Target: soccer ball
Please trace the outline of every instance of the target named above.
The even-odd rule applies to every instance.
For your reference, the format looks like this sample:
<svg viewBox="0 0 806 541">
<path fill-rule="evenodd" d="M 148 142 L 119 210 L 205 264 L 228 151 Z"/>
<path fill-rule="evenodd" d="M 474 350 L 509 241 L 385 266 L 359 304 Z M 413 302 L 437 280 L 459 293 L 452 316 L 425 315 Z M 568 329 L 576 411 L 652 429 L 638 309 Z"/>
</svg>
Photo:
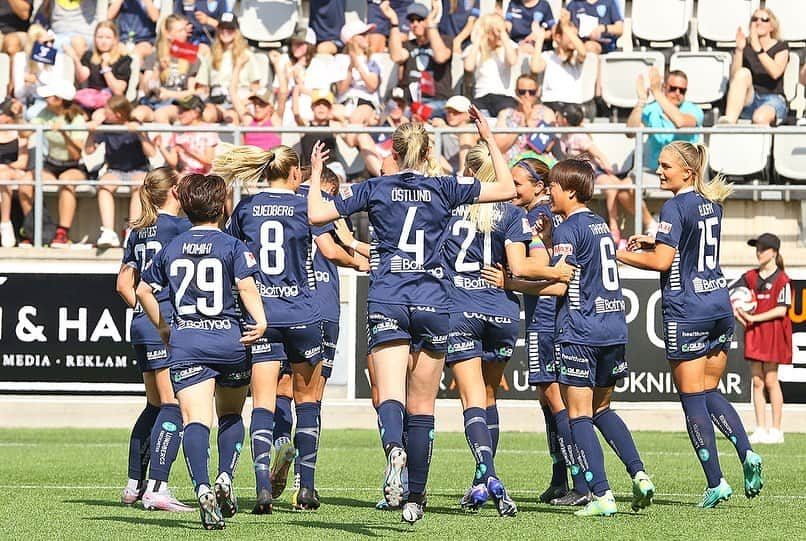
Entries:
<svg viewBox="0 0 806 541">
<path fill-rule="evenodd" d="M 730 292 L 730 297 L 733 308 L 740 309 L 745 312 L 752 314 L 755 310 L 757 306 L 756 294 L 750 289 L 743 286 L 734 288 Z"/>
</svg>

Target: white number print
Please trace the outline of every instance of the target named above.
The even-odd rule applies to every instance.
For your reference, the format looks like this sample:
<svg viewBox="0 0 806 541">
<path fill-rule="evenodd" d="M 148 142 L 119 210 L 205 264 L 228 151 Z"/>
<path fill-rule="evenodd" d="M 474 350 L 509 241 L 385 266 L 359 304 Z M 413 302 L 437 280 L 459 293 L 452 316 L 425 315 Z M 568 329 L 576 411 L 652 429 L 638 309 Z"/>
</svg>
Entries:
<svg viewBox="0 0 806 541">
<path fill-rule="evenodd" d="M 275 221 L 266 221 L 261 225 L 260 232 L 260 246 L 259 258 L 261 270 L 267 275 L 278 275 L 283 273 L 285 269 L 285 252 L 283 247 L 284 237 L 284 229 L 282 223 Z"/>
<path fill-rule="evenodd" d="M 455 268 L 456 272 L 475 272 L 480 271 L 482 265 L 478 262 L 466 262 L 467 252 L 471 245 L 475 239 L 477 232 L 474 223 L 464 220 L 457 220 L 452 227 L 452 235 L 459 236 L 462 234 L 462 230 L 466 230 L 466 235 L 461 244 L 460 249 L 455 262 Z M 487 232 L 483 236 L 483 265 L 491 265 L 492 256 L 491 251 L 491 236 Z"/>
<path fill-rule="evenodd" d="M 139 243 L 134 245 L 134 252 L 136 260 L 140 263 L 140 274 L 144 272 L 147 262 L 153 259 L 154 255 L 161 250 L 162 246 L 160 242 L 156 241 L 148 241 L 142 244 Z M 149 252 L 151 253 L 149 258 Z"/>
<path fill-rule="evenodd" d="M 170 276 L 174 277 L 182 274 L 181 281 L 175 295 L 175 303 L 178 315 L 186 315 L 198 313 L 207 316 L 218 316 L 223 310 L 223 270 L 221 261 L 209 258 L 200 260 L 197 264 L 188 259 L 177 259 L 172 262 L 169 269 Z M 183 305 L 181 303 L 195 277 L 196 288 L 202 292 L 212 293 L 212 303 L 208 296 L 200 296 L 196 298 L 195 303 Z"/>
<path fill-rule="evenodd" d="M 607 236 L 600 239 L 600 253 L 602 272 L 602 282 L 605 289 L 609 291 L 615 291 L 619 289 L 619 278 L 615 247 L 611 237 Z"/>
<path fill-rule="evenodd" d="M 400 250 L 414 255 L 414 259 L 417 265 L 422 265 L 424 262 L 424 231 L 421 229 L 413 229 L 415 216 L 418 209 L 417 207 L 409 207 L 406 215 L 398 244 Z M 414 233 L 414 243 L 408 241 L 412 233 L 412 229 Z"/>
<path fill-rule="evenodd" d="M 716 268 L 718 259 L 718 239 L 715 235 L 714 227 L 718 225 L 718 218 L 714 216 L 698 222 L 698 226 L 700 234 L 699 242 L 698 271 L 702 272 L 707 268 L 712 270 Z M 711 253 L 708 253 L 709 249 Z"/>
</svg>

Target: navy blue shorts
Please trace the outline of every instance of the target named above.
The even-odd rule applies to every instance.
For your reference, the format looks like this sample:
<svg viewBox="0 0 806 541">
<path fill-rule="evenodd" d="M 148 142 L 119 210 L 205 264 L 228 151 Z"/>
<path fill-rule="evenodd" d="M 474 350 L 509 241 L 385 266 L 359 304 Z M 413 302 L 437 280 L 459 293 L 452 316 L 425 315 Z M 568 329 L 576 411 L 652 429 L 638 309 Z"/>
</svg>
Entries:
<svg viewBox="0 0 806 541">
<path fill-rule="evenodd" d="M 184 389 L 211 379 L 215 379 L 216 383 L 222 387 L 235 388 L 241 387 L 249 384 L 251 377 L 251 367 L 247 358 L 238 363 L 224 363 L 184 362 L 170 367 L 170 375 L 175 394 Z"/>
<path fill-rule="evenodd" d="M 450 329 L 446 362 L 450 363 L 479 357 L 486 362 L 506 362 L 512 357 L 519 330 L 519 320 L 501 316 L 486 315 L 478 313 L 459 312 L 450 314 Z"/>
<path fill-rule="evenodd" d="M 170 359 L 170 355 L 164 343 L 159 343 L 137 344 L 132 344 L 135 352 L 135 357 L 141 372 L 146 372 L 169 367 L 171 363 Z"/>
<path fill-rule="evenodd" d="M 702 357 L 713 351 L 728 351 L 733 339 L 735 322 L 734 317 L 731 315 L 714 320 L 703 322 L 684 322 L 668 321 L 664 322 L 664 330 L 667 360 L 690 360 Z"/>
<path fill-rule="evenodd" d="M 322 349 L 322 322 L 313 322 L 313 323 L 283 327 L 269 327 L 262 338 L 251 346 L 252 363 L 275 361 L 283 361 L 287 360 L 291 363 L 304 362 L 314 365 L 320 362 L 323 356 Z"/>
<path fill-rule="evenodd" d="M 368 320 L 367 325 L 368 347 L 370 351 L 374 348 L 385 343 L 402 340 L 409 341 L 411 351 L 417 351 L 425 349 L 438 354 L 447 352 L 450 313 L 430 307 L 398 305 L 373 302 L 368 302 Z"/>
<path fill-rule="evenodd" d="M 555 357 L 559 366 L 558 382 L 562 384 L 577 387 L 613 387 L 617 381 L 627 376 L 629 369 L 625 357 L 626 348 L 624 344 L 606 346 L 591 346 L 566 343 L 556 343 L 555 348 Z"/>
<path fill-rule="evenodd" d="M 528 377 L 528 383 L 532 385 L 557 382 L 558 367 L 555 360 L 554 335 L 553 331 L 539 331 L 531 330 L 526 332 L 526 344 L 527 358 L 529 370 Z"/>
<path fill-rule="evenodd" d="M 367 24 L 375 24 L 376 28 L 371 33 L 383 34 L 388 37 L 390 33 L 390 22 L 382 13 L 379 5 L 372 2 L 367 2 Z M 407 35 L 410 30 L 409 22 L 406 17 L 407 6 L 399 10 L 395 10 L 397 14 L 399 22 L 399 30 L 403 37 L 403 41 L 406 41 Z"/>
</svg>

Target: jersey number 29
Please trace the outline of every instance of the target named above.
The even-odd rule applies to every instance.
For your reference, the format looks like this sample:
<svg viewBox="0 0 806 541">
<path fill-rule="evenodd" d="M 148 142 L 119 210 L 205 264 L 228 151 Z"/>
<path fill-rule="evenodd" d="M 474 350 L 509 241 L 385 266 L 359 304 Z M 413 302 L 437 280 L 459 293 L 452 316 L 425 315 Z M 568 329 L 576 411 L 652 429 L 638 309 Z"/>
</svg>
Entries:
<svg viewBox="0 0 806 541">
<path fill-rule="evenodd" d="M 220 260 L 209 258 L 202 259 L 195 264 L 191 259 L 175 259 L 170 265 L 169 272 L 172 277 L 181 276 L 181 280 L 175 295 L 175 304 L 178 315 L 186 315 L 198 313 L 207 316 L 218 316 L 223 310 L 223 268 Z M 191 304 L 181 304 L 190 285 L 195 280 L 195 289 L 204 293 L 211 293 L 212 295 L 198 296 L 195 300 L 191 299 Z"/>
</svg>

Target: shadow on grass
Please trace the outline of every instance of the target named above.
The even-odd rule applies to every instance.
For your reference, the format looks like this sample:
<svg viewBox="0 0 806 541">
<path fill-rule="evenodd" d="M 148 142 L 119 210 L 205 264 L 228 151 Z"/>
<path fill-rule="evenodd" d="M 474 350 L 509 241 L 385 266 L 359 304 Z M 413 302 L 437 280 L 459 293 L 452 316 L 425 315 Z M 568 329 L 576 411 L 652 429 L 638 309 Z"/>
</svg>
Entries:
<svg viewBox="0 0 806 541">
<path fill-rule="evenodd" d="M 200 530 L 201 527 L 196 514 L 190 515 L 197 520 L 188 519 L 190 520 L 179 520 L 178 513 L 172 513 L 164 518 L 152 517 L 147 514 L 129 517 L 119 516 L 105 516 L 87 517 L 83 520 L 88 520 L 100 522 L 116 522 L 136 525 L 140 526 L 145 525 L 194 530 Z"/>
<path fill-rule="evenodd" d="M 96 499 L 72 499 L 70 500 L 63 500 L 63 503 L 72 504 L 81 504 L 89 506 L 108 507 L 124 510 L 128 510 L 130 509 L 138 511 L 146 511 L 140 506 L 131 506 L 123 505 L 120 501 Z"/>
<path fill-rule="evenodd" d="M 370 537 L 389 537 L 390 535 L 401 534 L 408 532 L 410 528 L 406 525 L 401 524 L 399 525 L 394 524 L 386 525 L 380 524 L 374 525 L 358 522 L 345 522 L 337 523 L 329 521 L 301 520 L 294 520 L 287 523 L 296 527 L 313 528 L 328 530 L 329 534 L 335 530 L 339 530 L 352 535 Z"/>
</svg>

